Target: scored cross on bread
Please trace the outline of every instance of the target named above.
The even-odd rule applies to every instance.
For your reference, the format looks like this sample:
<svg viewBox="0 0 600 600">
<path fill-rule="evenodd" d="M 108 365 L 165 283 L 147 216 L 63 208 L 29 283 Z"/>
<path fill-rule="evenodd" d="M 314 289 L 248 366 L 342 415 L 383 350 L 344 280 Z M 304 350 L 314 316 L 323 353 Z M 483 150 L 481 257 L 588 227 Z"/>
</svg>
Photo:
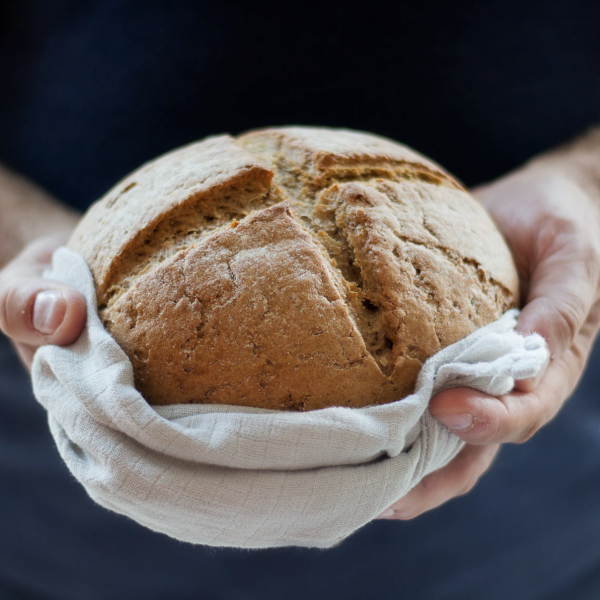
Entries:
<svg viewBox="0 0 600 600">
<path fill-rule="evenodd" d="M 237 138 L 226 136 L 210 138 L 164 155 L 129 175 L 89 210 L 71 238 L 70 247 L 85 258 L 95 279 L 100 318 L 133 363 L 136 386 L 151 404 L 212 403 L 253 406 L 281 410 L 310 410 L 333 406 L 359 407 L 399 400 L 412 392 L 421 366 L 429 356 L 498 318 L 518 301 L 518 280 L 512 257 L 502 237 L 481 205 L 451 176 L 434 162 L 400 144 L 369 134 L 343 130 L 293 127 L 250 132 Z"/>
</svg>

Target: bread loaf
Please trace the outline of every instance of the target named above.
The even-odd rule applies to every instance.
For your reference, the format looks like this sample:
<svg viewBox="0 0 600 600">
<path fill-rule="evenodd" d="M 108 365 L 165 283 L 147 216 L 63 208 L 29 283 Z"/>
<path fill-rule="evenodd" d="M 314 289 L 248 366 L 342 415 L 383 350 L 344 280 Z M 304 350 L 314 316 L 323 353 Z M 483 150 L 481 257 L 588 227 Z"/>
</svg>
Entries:
<svg viewBox="0 0 600 600">
<path fill-rule="evenodd" d="M 90 209 L 74 233 L 69 246 L 85 258 L 95 279 L 100 319 L 133 363 L 136 387 L 151 404 L 212 403 L 253 406 L 281 410 L 313 410 L 335 405 L 359 407 L 399 400 L 412 392 L 420 367 L 428 357 L 497 318 L 518 301 L 518 279 L 508 247 L 485 211 L 454 178 L 432 161 L 406 147 L 376 136 L 345 130 L 291 127 L 250 132 L 235 139 L 226 135 L 210 138 L 159 157 L 128 176 Z"/>
</svg>

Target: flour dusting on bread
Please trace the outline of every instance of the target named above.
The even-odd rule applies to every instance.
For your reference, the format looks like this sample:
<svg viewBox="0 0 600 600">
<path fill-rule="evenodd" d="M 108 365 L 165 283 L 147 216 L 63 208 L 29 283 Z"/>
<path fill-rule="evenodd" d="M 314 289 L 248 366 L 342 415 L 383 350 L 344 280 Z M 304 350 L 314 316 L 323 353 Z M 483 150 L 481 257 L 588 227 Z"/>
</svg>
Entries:
<svg viewBox="0 0 600 600">
<path fill-rule="evenodd" d="M 518 280 L 510 252 L 489 216 L 455 179 L 434 162 L 404 146 L 377 136 L 348 130 L 292 127 L 251 132 L 236 138 L 218 135 L 160 157 L 128 176 L 87 212 L 69 244 L 87 260 L 96 281 L 99 313 L 105 325 L 132 361 L 137 387 L 151 404 L 216 403 L 254 406 L 282 410 L 310 410 L 337 405 L 359 407 L 397 400 L 411 393 L 422 363 L 431 355 L 497 318 L 518 301 Z"/>
</svg>

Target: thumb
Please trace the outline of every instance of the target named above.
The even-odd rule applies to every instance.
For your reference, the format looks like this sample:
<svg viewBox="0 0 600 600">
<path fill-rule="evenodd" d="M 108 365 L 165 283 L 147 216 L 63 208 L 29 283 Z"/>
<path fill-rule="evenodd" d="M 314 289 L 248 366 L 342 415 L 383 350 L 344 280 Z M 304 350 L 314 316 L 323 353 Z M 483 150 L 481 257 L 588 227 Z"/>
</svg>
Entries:
<svg viewBox="0 0 600 600">
<path fill-rule="evenodd" d="M 87 309 L 84 297 L 75 289 L 59 282 L 42 278 L 42 272 L 49 266 L 53 251 L 62 241 L 58 235 L 34 241 L 0 271 L 0 330 L 13 340 L 17 345 L 26 346 L 33 353 L 38 346 L 46 344 L 67 345 L 75 341 L 84 329 L 87 315 Z"/>
<path fill-rule="evenodd" d="M 0 287 L 0 329 L 16 343 L 35 347 L 46 344 L 67 345 L 75 341 L 83 330 L 86 320 L 86 306 L 84 298 L 77 290 L 60 283 L 36 277 L 8 276 L 3 278 Z"/>
</svg>

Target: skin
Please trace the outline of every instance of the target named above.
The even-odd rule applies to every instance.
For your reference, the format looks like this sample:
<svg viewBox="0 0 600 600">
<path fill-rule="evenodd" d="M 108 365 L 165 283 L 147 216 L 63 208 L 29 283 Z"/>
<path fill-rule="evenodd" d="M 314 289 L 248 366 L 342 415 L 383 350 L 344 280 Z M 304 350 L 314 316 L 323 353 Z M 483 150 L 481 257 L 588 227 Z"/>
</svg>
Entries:
<svg viewBox="0 0 600 600">
<path fill-rule="evenodd" d="M 84 297 L 77 291 L 60 283 L 42 279 L 42 273 L 49 266 L 53 250 L 65 243 L 80 217 L 78 213 L 64 206 L 32 183 L 0 167 L 0 268 L 0 328 L 12 341 L 24 365 L 30 369 L 35 350 L 42 344 L 68 345 L 78 338 L 86 322 L 86 307 Z M 38 293 L 55 289 L 59 294 L 59 300 L 49 317 L 52 332 L 47 328 L 43 334 L 34 328 L 34 310 Z"/>
<path fill-rule="evenodd" d="M 466 388 L 455 388 L 436 395 L 430 402 L 430 412 L 468 444 L 450 464 L 426 477 L 403 498 L 378 517 L 400 520 L 411 519 L 471 490 L 479 479 L 489 468 L 503 443 L 524 443 L 555 416 L 576 387 L 582 375 L 600 324 L 600 135 L 597 131 L 568 146 L 534 160 L 516 171 L 474 191 L 495 219 L 512 249 L 520 277 L 523 305 L 517 330 L 525 334 L 537 332 L 547 340 L 551 355 L 550 363 L 538 381 L 519 381 L 511 393 L 497 398 Z M 464 429 L 453 429 L 456 415 L 471 415 L 472 423 Z"/>
<path fill-rule="evenodd" d="M 552 359 L 539 381 L 519 381 L 512 392 L 497 399 L 467 388 L 450 389 L 437 395 L 430 402 L 430 412 L 468 444 L 458 456 L 445 467 L 426 477 L 402 499 L 379 516 L 388 519 L 411 519 L 471 490 L 478 480 L 489 469 L 502 443 L 523 443 L 552 419 L 575 388 L 581 377 L 594 340 L 600 327 L 600 130 L 596 130 L 569 145 L 536 158 L 519 169 L 474 191 L 494 217 L 512 249 L 521 279 L 522 309 L 517 330 L 525 334 L 536 331 L 548 341 Z M 53 250 L 65 242 L 79 217 L 32 184 L 0 168 L 0 284 L 0 328 L 12 341 L 24 364 L 30 369 L 36 347 L 45 344 L 68 345 L 77 339 L 86 324 L 86 306 L 81 294 L 68 286 L 41 278 L 49 264 Z M 472 423 L 464 429 L 456 429 L 456 415 L 471 415 Z"/>
</svg>

